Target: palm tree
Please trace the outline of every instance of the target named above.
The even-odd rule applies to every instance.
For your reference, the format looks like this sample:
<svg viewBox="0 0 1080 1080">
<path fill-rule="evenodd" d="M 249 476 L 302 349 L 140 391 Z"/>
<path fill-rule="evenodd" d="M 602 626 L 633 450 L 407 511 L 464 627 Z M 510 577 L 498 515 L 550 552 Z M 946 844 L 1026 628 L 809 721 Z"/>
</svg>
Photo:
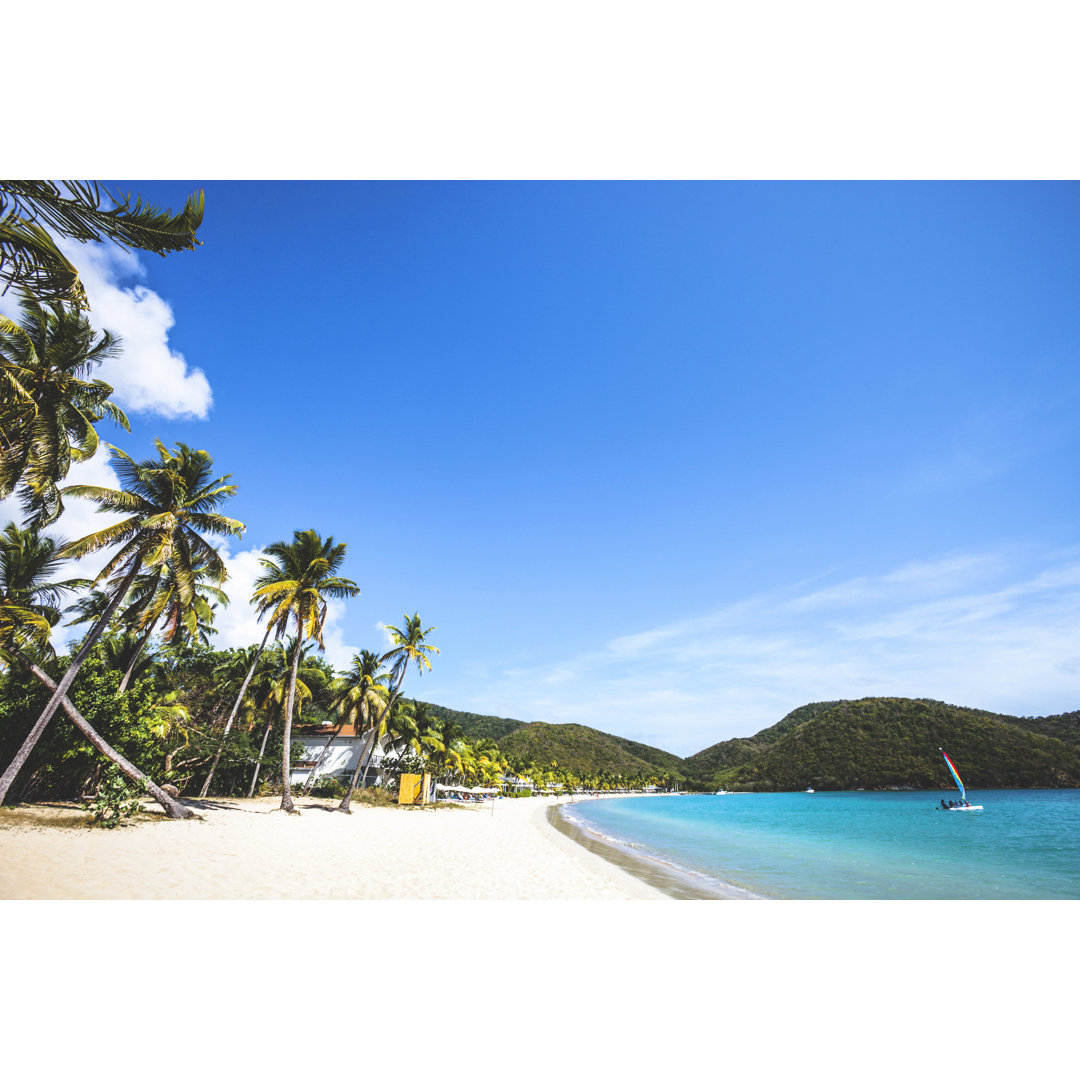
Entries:
<svg viewBox="0 0 1080 1080">
<path fill-rule="evenodd" d="M 426 643 L 425 636 L 437 628 L 432 626 L 424 631 L 418 612 L 411 617 L 405 614 L 405 629 L 387 626 L 393 647 L 382 656 L 382 663 L 390 663 L 391 688 L 375 726 L 376 730 L 389 712 L 398 696 L 409 664 L 413 663 L 422 677 L 425 666 L 430 671 L 431 665 L 427 653 L 439 653 L 439 649 Z M 350 805 L 362 765 L 367 767 L 374 749 L 374 736 L 369 743 L 365 743 L 349 786 L 337 810 L 350 814 Z"/>
<path fill-rule="evenodd" d="M 433 755 L 441 753 L 444 749 L 441 733 L 437 723 L 429 713 L 424 703 L 400 699 L 384 722 L 385 730 L 382 737 L 386 740 L 388 750 L 395 752 L 399 762 L 405 753 L 410 751 L 423 759 L 430 760 Z"/>
<path fill-rule="evenodd" d="M 120 692 L 126 690 L 139 657 L 160 621 L 165 620 L 163 639 L 170 644 L 177 645 L 186 640 L 208 640 L 208 635 L 215 632 L 210 627 L 216 605 L 209 604 L 211 599 L 228 606 L 229 596 L 209 582 L 220 579 L 216 571 L 206 566 L 205 559 L 195 555 L 191 564 L 192 587 L 189 591 L 182 588 L 171 565 L 166 563 L 136 581 L 132 593 L 131 616 L 142 633 L 138 640 L 138 646 L 124 674 L 119 687 Z"/>
<path fill-rule="evenodd" d="M 288 697 L 290 684 L 293 688 L 297 715 L 301 714 L 303 702 L 310 700 L 314 694 L 312 688 L 323 676 L 322 669 L 309 662 L 308 654 L 312 646 L 306 645 L 294 638 L 289 638 L 287 646 L 278 641 L 268 654 L 268 662 L 261 666 L 251 685 L 253 710 L 267 716 L 267 722 L 247 797 L 253 797 L 270 733 L 276 719 L 285 715 L 284 704 Z M 291 768 L 291 738 L 283 744 L 283 756 L 287 767 Z"/>
<path fill-rule="evenodd" d="M 13 524 L 4 529 L 0 544 L 0 659 L 20 664 L 48 689 L 55 692 L 58 686 L 29 655 L 28 649 L 48 650 L 48 631 L 58 619 L 60 597 L 67 589 L 81 585 L 79 581 L 55 582 L 51 576 L 63 561 L 62 545 L 50 538 L 40 537 L 31 530 L 22 530 Z M 191 817 L 193 813 L 180 805 L 104 741 L 64 695 L 60 706 L 72 722 L 97 749 L 116 764 L 131 778 L 144 780 L 149 793 L 160 803 L 170 817 Z M 0 803 L 36 744 L 45 726 L 39 719 L 1 779 Z"/>
<path fill-rule="evenodd" d="M 216 512 L 216 508 L 235 492 L 235 485 L 226 484 L 227 476 L 211 479 L 212 457 L 206 452 L 178 443 L 175 454 L 155 439 L 159 459 L 137 463 L 120 450 L 112 448 L 114 466 L 126 485 L 120 490 L 84 485 L 68 486 L 66 493 L 96 501 L 101 509 L 130 515 L 120 522 L 65 546 L 60 554 L 76 558 L 116 544 L 121 548 L 94 581 L 117 580 L 110 603 L 80 646 L 28 737 L 31 749 L 67 693 L 85 659 L 142 568 L 169 565 L 183 594 L 190 596 L 194 588 L 193 560 L 202 559 L 224 579 L 226 571 L 219 555 L 200 534 L 239 535 L 245 526 Z M 21 766 L 21 761 L 10 766 L 0 779 L 0 804 Z M 128 763 L 129 778 L 144 783 L 144 775 Z M 92 731 L 79 727 L 89 739 Z"/>
<path fill-rule="evenodd" d="M 35 527 L 53 523 L 64 509 L 57 483 L 65 478 L 72 463 L 92 458 L 100 442 L 94 425 L 106 415 L 129 431 L 126 415 L 108 399 L 114 390 L 108 383 L 87 377 L 103 360 L 120 354 L 120 341 L 106 330 L 99 338 L 84 315 L 58 304 L 45 307 L 25 295 L 21 301 L 21 323 L 0 315 L 0 475 L 0 499 L 17 490 L 23 510 L 32 516 L 27 523 Z"/>
<path fill-rule="evenodd" d="M 280 637 L 281 623 L 271 619 L 267 624 L 262 641 L 253 655 L 247 671 L 224 727 L 215 756 L 199 794 L 200 798 L 207 796 L 225 744 L 257 666 L 265 648 L 271 632 L 276 630 Z M 260 559 L 265 571 L 255 582 L 255 592 L 252 598 L 260 621 L 267 612 L 273 612 L 277 606 L 266 587 L 286 580 L 283 575 L 288 572 L 278 560 Z"/>
<path fill-rule="evenodd" d="M 123 247 L 142 249 L 162 255 L 181 250 L 192 250 L 199 242 L 195 234 L 202 221 L 204 198 L 201 189 L 192 195 L 179 215 L 142 203 L 141 199 L 110 192 L 94 182 L 66 181 L 64 190 L 51 181 L 0 181 L 0 282 L 6 282 L 3 292 L 13 283 L 26 289 L 42 301 L 62 300 L 83 308 L 89 307 L 77 270 L 60 251 L 53 240 L 54 235 L 86 242 L 110 240 Z"/>
<path fill-rule="evenodd" d="M 85 580 L 79 582 L 81 588 L 89 588 L 88 592 L 74 603 L 64 609 L 64 613 L 69 615 L 73 614 L 77 617 L 68 620 L 64 625 L 71 626 L 86 623 L 90 623 L 87 633 L 91 632 L 96 624 L 110 604 L 112 599 L 112 593 L 106 588 L 90 588 L 92 582 Z"/>
<path fill-rule="evenodd" d="M 339 723 L 329 737 L 303 788 L 304 795 L 311 789 L 317 773 L 329 754 L 332 745 L 346 722 L 351 723 L 357 733 L 368 730 L 371 724 L 372 709 L 378 707 L 385 698 L 387 675 L 381 672 L 382 658 L 369 650 L 362 650 L 352 658 L 349 671 L 341 681 L 331 707 L 339 716 Z"/>
<path fill-rule="evenodd" d="M 99 641 L 98 648 L 102 651 L 107 669 L 121 673 L 121 682 L 117 692 L 122 692 L 126 687 L 126 683 L 133 678 L 138 680 L 154 669 L 159 661 L 153 652 L 144 649 L 144 642 L 139 636 L 129 631 L 121 634 L 104 634 Z"/>
<path fill-rule="evenodd" d="M 60 617 L 59 607 L 64 593 L 82 584 L 80 580 L 57 582 L 52 577 L 66 561 L 58 552 L 63 542 L 52 538 L 39 536 L 36 530 L 19 528 L 15 523 L 9 523 L 0 535 L 0 648 L 6 652 L 15 649 L 23 650 L 48 647 L 50 631 Z"/>
<path fill-rule="evenodd" d="M 431 755 L 433 771 L 438 779 L 449 781 L 460 775 L 463 780 L 471 764 L 472 755 L 471 748 L 465 742 L 461 728 L 451 720 L 445 719 L 438 723 L 441 748 Z"/>
<path fill-rule="evenodd" d="M 346 598 L 358 595 L 360 590 L 353 581 L 336 575 L 345 557 L 345 543 L 334 545 L 333 536 L 323 540 L 315 530 L 296 530 L 292 543 L 280 542 L 269 545 L 263 562 L 274 579 L 256 590 L 257 601 L 270 612 L 269 623 L 280 637 L 292 621 L 299 644 L 311 637 L 323 650 L 322 631 L 327 611 L 327 597 Z M 297 812 L 291 798 L 289 749 L 291 741 L 292 714 L 297 666 L 301 650 L 295 649 L 285 710 L 284 751 L 282 761 L 282 780 L 283 788 L 281 809 L 290 814 Z"/>
</svg>

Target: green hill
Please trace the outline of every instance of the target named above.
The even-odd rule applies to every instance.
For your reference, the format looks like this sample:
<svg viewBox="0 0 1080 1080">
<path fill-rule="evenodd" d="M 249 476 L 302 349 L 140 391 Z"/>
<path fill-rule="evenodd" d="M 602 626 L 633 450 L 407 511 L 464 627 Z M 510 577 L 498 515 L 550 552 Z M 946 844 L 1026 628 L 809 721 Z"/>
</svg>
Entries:
<svg viewBox="0 0 1080 1080">
<path fill-rule="evenodd" d="M 466 737 L 494 739 L 508 756 L 545 764 L 554 761 L 576 773 L 607 772 L 628 775 L 668 775 L 704 792 L 721 786 L 746 790 L 799 790 L 809 785 L 822 790 L 893 787 L 948 790 L 952 785 L 937 748 L 943 746 L 956 763 L 968 787 L 1080 787 L 1080 711 L 1045 717 L 1013 717 L 934 701 L 896 698 L 868 698 L 855 701 L 827 701 L 803 705 L 754 736 L 720 742 L 687 758 L 583 725 L 524 721 L 459 711 L 425 702 L 432 715 L 452 720 Z"/>
<path fill-rule="evenodd" d="M 492 739 L 496 741 L 521 727 L 525 722 L 512 719 L 455 710 L 426 702 L 416 703 L 425 705 L 429 713 L 440 720 L 451 720 L 460 730 L 467 739 Z"/>
<path fill-rule="evenodd" d="M 715 786 L 714 778 L 733 767 L 744 764 L 754 758 L 766 747 L 774 743 L 789 731 L 836 706 L 839 702 L 834 701 L 804 705 L 794 710 L 776 724 L 750 737 L 737 738 L 718 743 L 687 758 L 684 763 L 688 776 L 707 785 Z"/>
<path fill-rule="evenodd" d="M 578 724 L 553 724 L 542 722 L 526 723 L 498 740 L 500 749 L 507 755 L 531 760 L 544 765 L 554 761 L 576 773 L 602 771 L 631 775 L 668 773 L 680 780 L 684 774 L 682 760 L 675 755 Z"/>
<path fill-rule="evenodd" d="M 686 760 L 687 772 L 699 784 L 754 790 L 798 790 L 808 785 L 823 790 L 865 788 L 949 788 L 953 785 L 937 749 L 943 746 L 960 770 L 967 787 L 1080 787 L 1080 740 L 1077 736 L 1077 714 L 1051 718 L 1017 718 L 930 701 L 892 698 L 869 698 L 860 700 L 820 703 L 794 711 L 778 724 L 751 738 L 722 742 Z M 1071 736 L 1069 740 L 1044 734 L 1044 729 Z"/>
</svg>

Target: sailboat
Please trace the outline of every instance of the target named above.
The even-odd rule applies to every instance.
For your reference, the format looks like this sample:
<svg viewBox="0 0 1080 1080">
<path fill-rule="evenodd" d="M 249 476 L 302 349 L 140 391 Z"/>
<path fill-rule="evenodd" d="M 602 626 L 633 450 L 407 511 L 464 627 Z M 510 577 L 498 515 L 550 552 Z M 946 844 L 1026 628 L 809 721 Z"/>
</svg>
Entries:
<svg viewBox="0 0 1080 1080">
<path fill-rule="evenodd" d="M 967 811 L 981 810 L 984 808 L 980 805 L 974 806 L 966 804 L 966 794 L 964 785 L 954 765 L 942 748 L 939 749 L 960 792 L 961 800 L 966 805 L 959 805 L 946 807 L 950 810 Z"/>
</svg>

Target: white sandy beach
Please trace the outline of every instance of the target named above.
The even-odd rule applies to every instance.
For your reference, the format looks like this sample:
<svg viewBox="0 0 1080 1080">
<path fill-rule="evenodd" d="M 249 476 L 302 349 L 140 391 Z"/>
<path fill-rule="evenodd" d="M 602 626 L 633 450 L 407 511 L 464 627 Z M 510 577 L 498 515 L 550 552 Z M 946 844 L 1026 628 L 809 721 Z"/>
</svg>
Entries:
<svg viewBox="0 0 1080 1080">
<path fill-rule="evenodd" d="M 279 799 L 191 801 L 202 820 L 144 822 L 111 830 L 83 828 L 58 829 L 8 824 L 0 809 L 0 899 L 193 900 L 316 899 L 600 900 L 667 899 L 667 895 L 564 836 L 547 822 L 546 811 L 556 798 L 498 799 L 492 809 L 441 805 L 436 809 L 356 806 L 351 816 L 333 812 L 334 800 L 300 799 L 298 817 L 278 812 Z"/>
</svg>

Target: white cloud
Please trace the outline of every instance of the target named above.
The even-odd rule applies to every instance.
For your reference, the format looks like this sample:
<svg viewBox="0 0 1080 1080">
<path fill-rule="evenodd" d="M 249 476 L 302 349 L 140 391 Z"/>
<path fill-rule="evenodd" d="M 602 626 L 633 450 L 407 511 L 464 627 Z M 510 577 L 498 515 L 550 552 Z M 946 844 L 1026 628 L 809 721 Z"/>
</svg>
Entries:
<svg viewBox="0 0 1080 1080">
<path fill-rule="evenodd" d="M 692 753 L 725 738 L 750 735 L 780 720 L 792 708 L 813 701 L 870 696 L 928 697 L 1016 715 L 1060 712 L 1080 707 L 1080 627 L 1074 615 L 1080 604 L 1080 559 L 1072 552 L 1045 558 L 1045 565 L 1017 567 L 1001 554 L 956 555 L 802 594 L 797 589 L 751 598 L 713 613 L 617 638 L 601 651 L 541 667 L 490 674 L 484 681 L 484 699 L 514 702 L 511 714 L 521 719 L 582 723 L 680 753 Z"/>
<path fill-rule="evenodd" d="M 95 327 L 112 331 L 123 339 L 123 352 L 118 358 L 103 362 L 97 376 L 114 386 L 114 398 L 126 409 L 171 418 L 207 418 L 212 402 L 211 387 L 200 369 L 189 369 L 183 356 L 169 347 L 168 334 L 175 322 L 171 307 L 164 299 L 143 284 L 122 284 L 146 273 L 136 256 L 112 245 L 81 245 L 62 241 L 61 248 L 78 267 L 91 307 L 89 318 Z"/>
<path fill-rule="evenodd" d="M 201 369 L 189 367 L 183 355 L 169 347 L 168 335 L 176 320 L 168 301 L 136 280 L 145 277 L 145 269 L 135 255 L 111 244 L 81 244 L 68 240 L 58 240 L 58 246 L 78 268 L 92 309 L 86 315 L 96 330 L 107 329 L 122 338 L 122 352 L 117 358 L 104 361 L 93 374 L 114 387 L 113 399 L 124 411 L 157 415 L 172 419 L 206 419 L 213 403 L 210 383 Z M 18 297 L 11 291 L 0 299 L 0 311 L 18 321 Z"/>
<path fill-rule="evenodd" d="M 168 301 L 135 279 L 145 278 L 145 270 L 136 255 L 112 244 L 83 244 L 61 238 L 57 244 L 78 269 L 92 309 L 86 315 L 97 330 L 107 329 L 124 339 L 122 352 L 117 358 L 104 361 L 93 375 L 114 386 L 113 400 L 126 411 L 164 416 L 170 419 L 206 419 L 212 404 L 212 391 L 203 371 L 188 367 L 184 357 L 169 346 L 168 335 L 176 320 Z M 0 299 L 0 311 L 18 321 L 18 298 L 12 290 Z"/>
</svg>

